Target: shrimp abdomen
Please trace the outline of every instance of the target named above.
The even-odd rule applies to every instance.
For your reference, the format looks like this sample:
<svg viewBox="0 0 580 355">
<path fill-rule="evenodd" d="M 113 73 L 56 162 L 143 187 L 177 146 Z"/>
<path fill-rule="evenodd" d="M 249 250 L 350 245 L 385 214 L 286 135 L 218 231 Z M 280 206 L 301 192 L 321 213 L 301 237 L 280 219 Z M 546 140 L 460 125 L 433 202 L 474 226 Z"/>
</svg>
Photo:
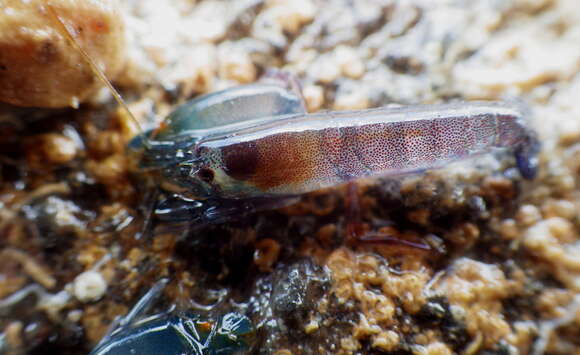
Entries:
<svg viewBox="0 0 580 355">
<path fill-rule="evenodd" d="M 334 165 L 338 175 L 347 180 L 363 176 L 386 175 L 396 175 L 413 171 L 439 167 L 450 161 L 465 158 L 471 155 L 485 152 L 498 143 L 498 126 L 494 117 L 490 115 L 483 115 L 467 119 L 463 117 L 446 117 L 430 120 L 391 122 L 364 125 L 327 130 L 324 135 L 324 145 L 328 157 Z"/>
</svg>

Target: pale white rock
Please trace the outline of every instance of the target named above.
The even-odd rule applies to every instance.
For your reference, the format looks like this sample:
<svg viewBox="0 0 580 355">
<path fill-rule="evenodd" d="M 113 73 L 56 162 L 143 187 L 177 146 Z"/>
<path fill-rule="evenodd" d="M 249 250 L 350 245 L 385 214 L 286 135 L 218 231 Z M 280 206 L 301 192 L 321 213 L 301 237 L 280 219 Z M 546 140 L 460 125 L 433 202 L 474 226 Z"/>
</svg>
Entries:
<svg viewBox="0 0 580 355">
<path fill-rule="evenodd" d="M 108 286 L 106 281 L 100 272 L 92 270 L 88 270 L 78 275 L 73 282 L 73 294 L 80 302 L 89 302 L 98 300 L 104 296 Z"/>
</svg>

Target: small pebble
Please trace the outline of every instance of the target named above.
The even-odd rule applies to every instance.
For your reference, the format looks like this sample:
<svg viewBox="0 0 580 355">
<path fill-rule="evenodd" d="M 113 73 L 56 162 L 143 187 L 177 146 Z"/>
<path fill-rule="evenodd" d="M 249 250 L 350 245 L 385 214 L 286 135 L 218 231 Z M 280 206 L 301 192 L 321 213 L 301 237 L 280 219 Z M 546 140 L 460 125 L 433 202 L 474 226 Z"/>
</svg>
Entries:
<svg viewBox="0 0 580 355">
<path fill-rule="evenodd" d="M 317 81 L 324 84 L 328 84 L 336 80 L 340 77 L 341 73 L 341 69 L 339 65 L 334 57 L 329 55 L 322 55 L 315 60 L 311 65 L 308 71 L 308 76 L 312 77 Z"/>
<path fill-rule="evenodd" d="M 322 87 L 317 85 L 308 85 L 303 88 L 302 93 L 306 102 L 307 108 L 309 112 L 315 112 L 321 109 L 324 103 L 324 91 Z"/>
<path fill-rule="evenodd" d="M 272 1 L 268 1 L 268 5 L 273 5 L 277 7 L 277 14 L 276 19 L 281 28 L 286 32 L 293 34 L 297 33 L 304 24 L 311 21 L 316 14 L 316 9 L 312 1 L 308 0 L 274 0 Z"/>
<path fill-rule="evenodd" d="M 67 315 L 67 320 L 74 323 L 78 323 L 81 319 L 83 315 L 83 311 L 81 310 L 75 309 L 77 310 L 71 310 Z"/>
<path fill-rule="evenodd" d="M 576 207 L 574 203 L 567 200 L 562 199 L 560 200 L 549 200 L 543 204 L 541 209 L 543 214 L 546 218 L 555 217 L 559 217 L 567 219 L 573 219 L 576 213 Z"/>
<path fill-rule="evenodd" d="M 435 342 L 426 346 L 424 354 L 427 355 L 452 355 L 453 353 L 446 344 L 439 342 Z"/>
<path fill-rule="evenodd" d="M 346 92 L 338 92 L 333 108 L 336 110 L 360 110 L 368 108 L 370 103 L 368 94 L 362 86 L 361 88 L 350 90 Z"/>
<path fill-rule="evenodd" d="M 218 49 L 219 61 L 219 74 L 222 79 L 235 81 L 241 84 L 246 84 L 256 80 L 257 70 L 249 55 L 249 53 L 238 47 L 229 43 L 225 43 Z"/>
<path fill-rule="evenodd" d="M 77 144 L 70 138 L 60 134 L 52 133 L 31 136 L 25 142 L 25 149 L 28 163 L 33 166 L 39 168 L 46 167 L 47 164 L 54 165 L 60 165 L 65 164 L 73 160 L 77 153 Z"/>
<path fill-rule="evenodd" d="M 103 297 L 107 289 L 107 283 L 103 277 L 99 272 L 90 270 L 82 273 L 78 275 L 75 279 L 73 283 L 73 294 L 79 301 L 83 302 L 87 302 L 96 301 Z"/>
<path fill-rule="evenodd" d="M 365 67 L 364 64 L 358 56 L 355 50 L 351 47 L 344 46 L 340 46 L 335 49 L 334 53 L 335 59 L 344 75 L 353 79 L 361 78 L 365 71 Z"/>
<path fill-rule="evenodd" d="M 534 224 L 539 221 L 542 217 L 540 211 L 536 206 L 527 204 L 529 205 L 524 205 L 520 207 L 519 211 L 517 212 L 516 219 L 518 223 L 524 226 L 530 226 Z"/>
<path fill-rule="evenodd" d="M 86 169 L 88 170 L 98 182 L 109 185 L 113 185 L 123 179 L 127 171 L 128 164 L 127 159 L 125 156 L 118 154 L 114 154 L 101 161 L 91 160 L 87 161 Z"/>
<path fill-rule="evenodd" d="M 269 238 L 265 238 L 258 241 L 255 245 L 256 249 L 254 253 L 254 261 L 260 271 L 265 272 L 271 271 L 273 266 L 278 259 L 280 251 L 281 246 L 278 242 L 274 240 Z"/>
<path fill-rule="evenodd" d="M 314 332 L 319 329 L 319 325 L 318 321 L 314 320 L 312 320 L 308 323 L 307 323 L 304 329 L 304 330 L 306 334 L 310 334 Z"/>
<path fill-rule="evenodd" d="M 520 234 L 516 221 L 513 219 L 509 218 L 502 221 L 500 225 L 500 233 L 504 239 L 511 240 L 515 240 Z"/>
<path fill-rule="evenodd" d="M 374 337 L 372 343 L 372 347 L 380 349 L 384 351 L 391 351 L 395 350 L 398 345 L 400 340 L 398 335 L 395 331 L 388 331 L 382 332 L 378 335 Z"/>
</svg>

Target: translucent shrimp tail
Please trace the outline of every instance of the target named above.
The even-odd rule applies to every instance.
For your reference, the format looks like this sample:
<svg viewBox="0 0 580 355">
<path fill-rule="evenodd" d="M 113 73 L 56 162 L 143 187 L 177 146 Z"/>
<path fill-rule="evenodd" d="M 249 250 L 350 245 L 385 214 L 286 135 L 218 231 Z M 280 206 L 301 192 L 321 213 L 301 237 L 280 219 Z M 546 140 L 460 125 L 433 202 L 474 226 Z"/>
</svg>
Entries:
<svg viewBox="0 0 580 355">
<path fill-rule="evenodd" d="M 142 134 L 144 131 L 140 123 L 132 113 L 119 93 L 107 78 L 104 73 L 85 50 L 80 45 L 60 18 L 52 5 L 47 1 L 45 5 L 51 18 L 60 32 L 81 55 L 90 67 L 92 72 L 99 78 L 110 91 L 115 99 L 136 125 Z M 149 147 L 149 143 L 146 139 L 143 143 L 147 147 Z"/>
<path fill-rule="evenodd" d="M 541 146 L 534 132 L 529 132 L 529 134 L 522 143 L 517 146 L 514 150 L 514 155 L 518 169 L 523 178 L 530 180 L 536 178 L 539 161 L 538 156 Z"/>
<path fill-rule="evenodd" d="M 512 149 L 518 170 L 523 178 L 530 180 L 536 178 L 539 162 L 538 155 L 541 149 L 541 144 L 536 133 L 529 125 L 528 120 L 532 113 L 529 106 L 518 100 L 514 101 L 513 100 L 504 104 L 505 107 L 512 107 L 514 115 L 500 115 L 499 119 L 501 123 L 500 125 L 503 129 L 500 136 L 501 144 Z"/>
</svg>

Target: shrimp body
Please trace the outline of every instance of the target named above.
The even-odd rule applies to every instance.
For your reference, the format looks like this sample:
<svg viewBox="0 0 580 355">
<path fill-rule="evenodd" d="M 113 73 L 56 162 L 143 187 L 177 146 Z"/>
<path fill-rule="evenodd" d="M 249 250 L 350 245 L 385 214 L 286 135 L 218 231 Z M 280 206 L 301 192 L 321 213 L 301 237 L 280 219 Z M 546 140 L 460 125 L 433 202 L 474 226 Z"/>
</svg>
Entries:
<svg viewBox="0 0 580 355">
<path fill-rule="evenodd" d="M 471 103 L 391 108 L 309 114 L 293 114 L 246 121 L 197 131 L 198 140 L 189 147 L 193 170 L 200 176 L 205 191 L 224 198 L 260 197 L 266 195 L 296 195 L 366 177 L 405 174 L 440 167 L 448 163 L 502 147 L 520 147 L 530 143 L 532 133 L 525 125 L 521 111 L 508 105 L 493 103 Z"/>
<path fill-rule="evenodd" d="M 523 177 L 534 178 L 539 147 L 535 133 L 525 124 L 525 111 L 521 106 L 495 102 L 475 102 L 373 109 L 358 111 L 325 112 L 309 114 L 298 104 L 297 97 L 291 93 L 257 85 L 249 90 L 245 87 L 233 89 L 247 96 L 230 95 L 227 91 L 204 97 L 177 110 L 155 136 L 152 132 L 149 149 L 141 147 L 137 139 L 132 148 L 141 148 L 141 168 L 157 171 L 163 187 L 187 198 L 207 201 L 214 210 L 225 204 L 230 210 L 240 201 L 260 201 L 258 205 L 273 206 L 272 199 L 279 199 L 345 183 L 359 178 L 407 174 L 441 167 L 451 162 L 489 152 L 497 148 L 508 148 L 514 152 L 518 167 Z M 256 205 L 250 203 L 246 210 L 261 209 Z M 206 208 L 198 203 L 194 206 L 200 211 Z"/>
</svg>

